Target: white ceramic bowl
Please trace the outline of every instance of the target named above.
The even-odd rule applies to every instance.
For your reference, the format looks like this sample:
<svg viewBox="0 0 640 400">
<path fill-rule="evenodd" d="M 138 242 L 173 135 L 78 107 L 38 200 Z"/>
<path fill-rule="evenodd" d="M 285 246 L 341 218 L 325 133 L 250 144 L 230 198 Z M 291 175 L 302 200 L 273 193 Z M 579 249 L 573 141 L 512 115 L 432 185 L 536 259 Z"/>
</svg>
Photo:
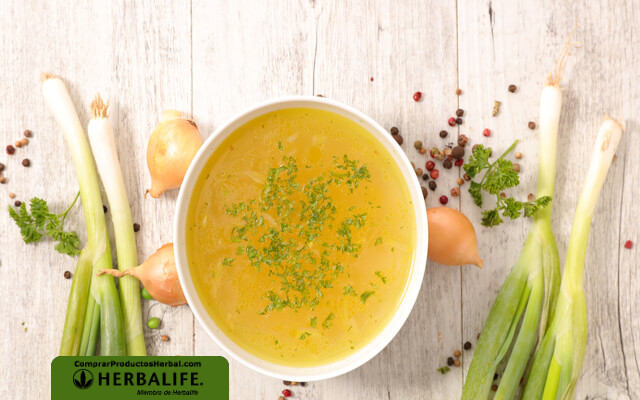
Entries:
<svg viewBox="0 0 640 400">
<path fill-rule="evenodd" d="M 408 317 L 420 290 L 426 265 L 428 238 L 427 213 L 420 186 L 414 171 L 404 152 L 387 131 L 364 114 L 348 106 L 325 98 L 296 96 L 273 99 L 254 106 L 240 113 L 221 126 L 206 140 L 190 165 L 180 190 L 174 224 L 174 246 L 178 273 L 185 296 L 197 320 L 217 344 L 236 360 L 260 373 L 280 379 L 294 381 L 309 381 L 325 379 L 344 374 L 360 366 L 378 354 L 396 335 Z M 185 241 L 186 224 L 188 207 L 196 180 L 213 152 L 229 134 L 247 122 L 265 113 L 291 107 L 304 107 L 325 110 L 341 115 L 361 125 L 377 140 L 384 145 L 398 165 L 409 189 L 414 207 L 416 226 L 416 248 L 412 270 L 406 290 L 400 305 L 388 325 L 369 343 L 357 352 L 342 360 L 325 365 L 314 367 L 298 367 L 284 366 L 266 361 L 251 354 L 236 344 L 220 330 L 205 309 L 196 291 L 188 265 Z"/>
</svg>

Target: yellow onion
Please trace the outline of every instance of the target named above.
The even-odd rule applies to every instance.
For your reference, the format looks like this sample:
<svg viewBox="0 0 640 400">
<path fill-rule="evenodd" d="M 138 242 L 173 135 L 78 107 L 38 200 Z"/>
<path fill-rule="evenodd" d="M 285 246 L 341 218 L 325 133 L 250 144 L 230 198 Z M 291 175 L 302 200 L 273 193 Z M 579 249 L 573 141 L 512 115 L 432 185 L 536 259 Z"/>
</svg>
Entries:
<svg viewBox="0 0 640 400">
<path fill-rule="evenodd" d="M 196 124 L 191 120 L 184 118 L 181 112 L 174 110 L 168 110 L 163 112 L 160 122 L 153 132 L 148 142 L 147 155 L 147 163 L 152 181 L 152 187 L 145 192 L 155 198 L 159 197 L 164 191 L 180 187 L 189 165 L 203 142 Z"/>
<path fill-rule="evenodd" d="M 169 243 L 164 245 L 160 248 L 143 263 L 139 266 L 122 271 L 115 269 L 100 269 L 99 274 L 108 274 L 117 277 L 121 277 L 127 275 L 135 277 L 142 283 L 152 297 L 156 300 L 165 304 L 174 306 L 186 304 L 186 300 L 180 284 L 176 268 L 173 243 Z"/>
<path fill-rule="evenodd" d="M 473 264 L 482 269 L 483 261 L 478 254 L 477 245 L 477 240 L 475 230 L 472 224 L 464 214 L 457 210 L 447 207 L 437 207 L 427 209 L 429 235 L 428 258 L 440 264 L 451 266 L 469 264 Z"/>
</svg>

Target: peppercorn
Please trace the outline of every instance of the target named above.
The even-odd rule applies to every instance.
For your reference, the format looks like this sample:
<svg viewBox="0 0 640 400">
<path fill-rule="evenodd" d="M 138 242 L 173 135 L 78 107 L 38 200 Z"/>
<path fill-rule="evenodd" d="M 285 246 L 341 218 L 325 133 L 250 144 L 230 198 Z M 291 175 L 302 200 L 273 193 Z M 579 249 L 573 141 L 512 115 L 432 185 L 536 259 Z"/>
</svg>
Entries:
<svg viewBox="0 0 640 400">
<path fill-rule="evenodd" d="M 15 153 L 15 149 L 12 145 L 8 145 L 7 144 L 6 149 L 7 154 L 12 155 Z"/>
<path fill-rule="evenodd" d="M 449 133 L 445 130 L 441 130 L 439 133 L 439 136 L 442 138 L 446 138 L 448 134 Z"/>
<path fill-rule="evenodd" d="M 528 201 L 531 202 L 535 200 L 535 195 L 532 193 L 530 193 L 527 198 L 528 198 Z"/>
<path fill-rule="evenodd" d="M 103 205 L 103 212 L 106 213 L 108 212 L 108 209 L 106 205 Z"/>
<path fill-rule="evenodd" d="M 633 242 L 631 240 L 627 240 L 625 243 L 624 247 L 627 249 L 632 249 L 633 245 Z"/>
<path fill-rule="evenodd" d="M 459 146 L 465 147 L 469 140 L 467 136 L 463 134 L 459 136 L 457 141 Z"/>
<path fill-rule="evenodd" d="M 169 341 L 169 337 L 166 335 L 162 335 L 161 338 L 162 341 L 165 342 Z"/>
<path fill-rule="evenodd" d="M 506 196 L 505 192 L 500 192 L 500 194 L 499 194 L 501 198 L 506 198 Z"/>
<path fill-rule="evenodd" d="M 30 138 L 32 137 L 32 131 L 28 129 L 26 129 L 23 134 L 24 134 L 25 137 Z"/>
<path fill-rule="evenodd" d="M 494 373 L 494 378 L 493 379 L 494 381 L 498 379 L 499 375 L 496 373 Z"/>
<path fill-rule="evenodd" d="M 464 160 L 463 158 L 459 158 L 461 159 L 456 160 L 454 165 L 457 167 L 459 167 L 463 165 L 464 164 Z"/>
<path fill-rule="evenodd" d="M 465 152 L 464 148 L 461 146 L 457 146 L 452 149 L 452 155 L 455 159 L 459 160 L 460 159 L 464 156 Z"/>
<path fill-rule="evenodd" d="M 491 390 L 495 392 L 497 391 L 498 387 L 498 385 L 494 384 L 491 386 Z"/>
<path fill-rule="evenodd" d="M 22 142 L 19 140 L 18 140 L 14 142 L 15 147 L 19 148 L 22 147 Z"/>
<path fill-rule="evenodd" d="M 464 179 L 459 177 L 458 179 L 457 177 L 457 181 L 456 181 L 458 185 L 463 185 L 465 181 L 464 180 Z"/>
<path fill-rule="evenodd" d="M 469 350 L 473 347 L 472 346 L 471 342 L 467 341 L 468 342 L 465 342 L 463 346 L 464 350 Z"/>
<path fill-rule="evenodd" d="M 466 181 L 470 181 L 471 179 L 468 174 L 465 173 L 463 176 L 464 180 Z"/>
<path fill-rule="evenodd" d="M 522 153 L 520 152 L 516 152 L 515 154 L 515 158 L 517 159 L 521 159 L 522 157 Z"/>
<path fill-rule="evenodd" d="M 291 384 L 293 386 L 297 386 L 298 384 L 298 382 L 294 381 L 292 381 Z"/>
<path fill-rule="evenodd" d="M 291 381 L 287 381 L 285 380 L 284 379 L 283 384 L 287 386 L 291 385 Z"/>
<path fill-rule="evenodd" d="M 446 169 L 451 169 L 453 165 L 453 164 L 450 159 L 445 159 L 443 163 L 443 167 Z"/>
<path fill-rule="evenodd" d="M 420 149 L 419 150 L 419 154 L 423 155 L 426 154 L 427 150 L 428 149 L 422 148 Z"/>
<path fill-rule="evenodd" d="M 5 166 L 3 163 L 0 163 L 0 172 L 4 170 Z"/>
<path fill-rule="evenodd" d="M 25 167 L 29 167 L 30 165 L 30 160 L 26 158 L 22 160 L 22 165 Z"/>
<path fill-rule="evenodd" d="M 321 94 L 316 94 L 316 97 L 325 97 Z"/>
<path fill-rule="evenodd" d="M 514 171 L 518 172 L 519 173 L 521 169 L 521 168 L 520 164 L 516 163 L 514 163 L 513 166 Z"/>
<path fill-rule="evenodd" d="M 451 196 L 454 197 L 458 197 L 460 195 L 460 191 L 459 188 L 455 187 L 451 189 Z"/>
<path fill-rule="evenodd" d="M 537 127 L 536 126 L 535 122 L 531 121 L 528 124 L 529 129 L 533 130 Z"/>
<path fill-rule="evenodd" d="M 460 360 L 456 360 L 458 359 L 454 360 L 454 365 L 455 367 L 459 367 L 460 365 Z"/>
<path fill-rule="evenodd" d="M 436 180 L 439 176 L 439 170 L 435 169 L 433 169 L 430 173 L 431 180 L 432 179 Z"/>
<path fill-rule="evenodd" d="M 288 389 L 286 389 L 282 391 L 283 396 L 286 397 L 290 397 L 292 396 L 292 392 Z"/>
<path fill-rule="evenodd" d="M 448 124 L 449 126 L 454 127 L 456 124 L 456 119 L 452 117 L 448 119 Z"/>
<path fill-rule="evenodd" d="M 403 140 L 402 136 L 401 136 L 398 134 L 394 135 L 393 136 L 393 137 L 399 145 L 402 145 L 403 144 Z"/>
<path fill-rule="evenodd" d="M 447 365 L 449 366 L 453 366 L 454 364 L 454 359 L 452 357 L 448 357 L 447 361 Z"/>
<path fill-rule="evenodd" d="M 70 279 L 72 275 L 70 271 L 65 271 L 63 275 L 65 279 Z"/>
<path fill-rule="evenodd" d="M 394 127 L 391 127 L 390 131 L 391 135 L 398 135 L 399 133 L 399 129 L 397 127 L 393 126 Z"/>
<path fill-rule="evenodd" d="M 435 181 L 431 180 L 428 185 L 429 185 L 429 189 L 433 191 L 435 191 L 437 187 L 437 183 Z"/>
<path fill-rule="evenodd" d="M 457 88 L 455 92 L 456 94 L 456 95 L 460 96 L 462 94 L 462 90 L 458 88 L 458 90 Z"/>
<path fill-rule="evenodd" d="M 22 203 L 20 200 L 16 200 L 14 203 L 14 204 L 16 207 L 20 207 Z"/>
<path fill-rule="evenodd" d="M 11 192 L 10 194 L 9 192 L 9 197 L 13 199 L 14 198 L 16 197 L 15 193 Z"/>
<path fill-rule="evenodd" d="M 423 195 L 423 198 L 427 199 L 426 198 L 428 194 L 427 188 L 423 186 L 421 186 L 421 190 Z"/>
<path fill-rule="evenodd" d="M 464 110 L 459 108 L 460 109 L 455 110 L 457 111 L 455 112 L 458 117 L 462 117 L 464 113 Z"/>
<path fill-rule="evenodd" d="M 299 382 L 299 384 L 303 387 L 307 386 L 306 385 L 306 382 Z"/>
<path fill-rule="evenodd" d="M 134 232 L 138 232 L 140 229 L 140 224 L 136 223 L 135 224 L 134 222 L 133 227 Z"/>
<path fill-rule="evenodd" d="M 7 181 L 6 177 L 2 176 L 0 176 L 0 184 L 5 184 Z"/>
<path fill-rule="evenodd" d="M 285 397 L 284 396 L 280 396 L 279 395 L 278 400 L 285 400 Z"/>
<path fill-rule="evenodd" d="M 463 121 L 463 119 L 459 117 L 457 118 L 456 119 L 456 124 L 458 125 L 462 125 Z"/>
<path fill-rule="evenodd" d="M 422 179 L 425 181 L 429 180 L 429 175 L 425 173 L 425 174 L 422 175 Z"/>
<path fill-rule="evenodd" d="M 417 168 L 415 171 L 416 175 L 418 176 L 422 176 L 423 174 L 423 170 L 421 168 Z"/>
<path fill-rule="evenodd" d="M 425 165 L 427 171 L 432 171 L 434 169 L 435 165 L 436 164 L 432 161 L 430 160 L 426 162 Z"/>
<path fill-rule="evenodd" d="M 453 354 L 456 357 L 460 357 L 461 355 L 461 351 L 457 349 L 456 349 Z"/>
<path fill-rule="evenodd" d="M 422 97 L 422 93 L 419 91 L 418 91 L 413 94 L 413 100 L 416 102 L 420 101 L 421 97 Z"/>
<path fill-rule="evenodd" d="M 23 146 L 26 146 L 29 142 L 30 141 L 26 138 L 22 138 L 24 139 L 20 139 L 22 140 L 20 141 Z"/>
<path fill-rule="evenodd" d="M 414 142 L 414 148 L 418 150 L 420 150 L 423 146 L 423 145 L 422 141 L 418 140 Z"/>
<path fill-rule="evenodd" d="M 448 197 L 446 195 L 442 195 L 441 197 L 440 195 L 439 201 L 442 205 L 446 205 L 448 202 Z"/>
<path fill-rule="evenodd" d="M 508 91 L 512 93 L 514 93 L 517 89 L 516 85 L 512 84 L 511 83 L 508 87 Z"/>
<path fill-rule="evenodd" d="M 483 134 L 485 137 L 489 137 L 491 134 L 491 133 L 490 129 L 486 128 L 483 130 Z"/>
</svg>

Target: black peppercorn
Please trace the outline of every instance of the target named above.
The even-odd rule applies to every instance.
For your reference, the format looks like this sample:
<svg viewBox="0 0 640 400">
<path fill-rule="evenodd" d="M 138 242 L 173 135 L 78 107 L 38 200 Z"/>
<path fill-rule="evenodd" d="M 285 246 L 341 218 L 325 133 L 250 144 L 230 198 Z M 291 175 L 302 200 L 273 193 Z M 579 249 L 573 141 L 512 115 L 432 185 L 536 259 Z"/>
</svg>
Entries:
<svg viewBox="0 0 640 400">
<path fill-rule="evenodd" d="M 459 136 L 457 141 L 459 146 L 463 146 L 462 147 L 466 146 L 469 140 L 467 136 L 463 134 Z"/>
<path fill-rule="evenodd" d="M 453 366 L 454 364 L 454 359 L 452 357 L 448 357 L 447 361 L 447 365 L 449 366 Z"/>
<path fill-rule="evenodd" d="M 463 147 L 461 146 L 457 146 L 452 149 L 452 156 L 457 160 L 462 158 L 463 156 L 464 158 L 465 151 Z"/>
<path fill-rule="evenodd" d="M 397 134 L 393 135 L 393 137 L 399 145 L 402 145 L 403 144 L 403 140 L 402 136 L 398 135 L 400 134 Z"/>
<path fill-rule="evenodd" d="M 466 350 L 470 350 L 472 346 L 472 344 L 468 341 L 464 343 L 463 348 Z"/>
<path fill-rule="evenodd" d="M 138 232 L 140 229 L 140 224 L 136 223 L 135 224 L 134 222 L 133 227 L 134 232 Z"/>
<path fill-rule="evenodd" d="M 26 158 L 22 160 L 22 165 L 25 167 L 29 167 L 30 165 L 30 160 Z"/>
<path fill-rule="evenodd" d="M 464 110 L 462 109 L 457 109 L 456 112 L 455 112 L 458 117 L 462 117 L 464 113 Z"/>
<path fill-rule="evenodd" d="M 16 200 L 14 203 L 14 204 L 16 207 L 20 207 L 22 203 L 20 200 Z"/>
<path fill-rule="evenodd" d="M 528 124 L 529 129 L 533 130 L 537 127 L 536 126 L 535 122 L 531 121 Z"/>
<path fill-rule="evenodd" d="M 448 134 L 448 132 L 444 130 L 441 130 L 439 134 L 440 137 L 442 138 L 446 138 Z"/>
<path fill-rule="evenodd" d="M 103 205 L 103 209 L 104 213 L 107 213 L 108 211 L 108 209 L 106 205 Z"/>
<path fill-rule="evenodd" d="M 445 159 L 443 163 L 443 167 L 446 169 L 451 169 L 453 165 L 452 161 L 448 159 Z"/>
<path fill-rule="evenodd" d="M 512 93 L 514 93 L 517 89 L 516 85 L 512 84 L 511 83 L 508 87 L 508 91 Z"/>
<path fill-rule="evenodd" d="M 462 125 L 463 121 L 463 119 L 459 117 L 457 118 L 456 119 L 456 124 L 458 125 Z"/>
<path fill-rule="evenodd" d="M 390 132 L 393 135 L 397 135 L 399 134 L 399 130 L 398 128 L 394 126 L 395 127 L 391 127 Z"/>
<path fill-rule="evenodd" d="M 437 185 L 435 181 L 431 180 L 428 185 L 429 185 L 429 189 L 433 191 L 437 188 Z"/>
<path fill-rule="evenodd" d="M 26 130 L 25 130 L 23 134 L 24 134 L 25 137 L 30 138 L 32 137 L 32 131 L 28 129 Z"/>
<path fill-rule="evenodd" d="M 422 177 L 423 180 L 425 181 L 429 180 L 429 175 L 427 174 L 423 174 Z"/>
<path fill-rule="evenodd" d="M 69 271 L 65 271 L 64 274 L 64 278 L 66 279 L 70 279 L 71 277 L 71 272 Z"/>
</svg>

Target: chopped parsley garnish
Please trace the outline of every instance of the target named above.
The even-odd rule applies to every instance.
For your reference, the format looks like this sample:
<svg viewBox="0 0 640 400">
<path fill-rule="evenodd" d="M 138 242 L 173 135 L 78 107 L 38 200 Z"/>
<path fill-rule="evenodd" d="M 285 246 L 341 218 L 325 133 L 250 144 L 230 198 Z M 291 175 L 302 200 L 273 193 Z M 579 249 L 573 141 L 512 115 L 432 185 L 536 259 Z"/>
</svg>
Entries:
<svg viewBox="0 0 640 400">
<path fill-rule="evenodd" d="M 325 319 L 322 323 L 323 330 L 324 329 L 329 329 L 333 324 L 333 320 L 335 319 L 335 315 L 332 313 L 330 313 Z"/>
<path fill-rule="evenodd" d="M 364 291 L 360 296 L 361 301 L 364 305 L 365 304 L 369 297 L 370 297 L 376 293 L 373 291 Z"/>
<path fill-rule="evenodd" d="M 501 216 L 512 219 L 516 219 L 522 216 L 529 217 L 535 215 L 538 210 L 548 205 L 552 199 L 548 196 L 542 196 L 532 201 L 522 202 L 516 200 L 512 197 L 502 197 L 501 193 L 505 190 L 515 187 L 519 184 L 519 176 L 512 162 L 503 158 L 513 150 L 518 140 L 494 162 L 490 162 L 489 158 L 492 152 L 492 148 L 486 148 L 482 145 L 477 146 L 464 167 L 466 174 L 472 179 L 484 171 L 479 182 L 474 181 L 470 182 L 469 192 L 475 204 L 479 207 L 483 207 L 483 191 L 496 197 L 496 207 L 482 211 L 482 225 L 492 227 L 500 224 L 504 221 Z"/>
<path fill-rule="evenodd" d="M 343 295 L 357 296 L 357 292 L 355 291 L 351 285 L 348 285 L 344 287 Z"/>
<path fill-rule="evenodd" d="M 383 243 L 383 241 L 382 237 L 378 237 L 375 242 L 375 246 L 377 246 Z"/>
<path fill-rule="evenodd" d="M 313 317 L 313 319 L 312 317 L 310 321 L 310 325 L 313 329 L 314 328 L 317 326 L 317 317 Z"/>
<path fill-rule="evenodd" d="M 386 278 L 382 273 L 381 271 L 375 271 L 375 275 L 379 277 L 384 285 L 385 283 L 386 285 Z"/>
<path fill-rule="evenodd" d="M 311 334 L 311 333 L 305 331 L 305 332 L 301 334 L 300 339 L 301 340 L 303 340 L 312 335 Z"/>
<path fill-rule="evenodd" d="M 444 375 L 451 371 L 450 367 L 446 366 L 444 366 L 442 367 L 437 369 L 437 371 Z"/>
<path fill-rule="evenodd" d="M 227 266 L 231 266 L 233 263 L 234 259 L 230 257 L 227 257 L 222 260 L 222 265 Z"/>
<path fill-rule="evenodd" d="M 367 224 L 367 214 L 354 209 L 348 209 L 345 218 L 337 219 L 336 215 L 343 213 L 333 201 L 332 192 L 344 185 L 351 194 L 357 189 L 362 181 L 371 181 L 367 166 L 347 157 L 334 157 L 333 168 L 322 174 L 305 181 L 298 176 L 299 169 L 296 158 L 284 155 L 279 166 L 268 169 L 266 181 L 259 196 L 255 199 L 226 206 L 226 213 L 239 219 L 239 224 L 232 227 L 231 241 L 238 244 L 236 255 L 246 257 L 251 265 L 258 270 L 265 268 L 279 287 L 262 294 L 267 303 L 261 314 L 266 314 L 274 310 L 278 311 L 288 307 L 295 310 L 305 307 L 311 309 L 318 305 L 324 296 L 323 291 L 332 287 L 335 280 L 344 273 L 345 265 L 335 261 L 337 254 L 347 254 L 354 258 L 359 256 L 363 245 L 353 236 Z M 330 239 L 320 242 L 319 238 L 328 231 L 332 232 Z M 278 147 L 283 150 L 281 142 Z"/>
</svg>

